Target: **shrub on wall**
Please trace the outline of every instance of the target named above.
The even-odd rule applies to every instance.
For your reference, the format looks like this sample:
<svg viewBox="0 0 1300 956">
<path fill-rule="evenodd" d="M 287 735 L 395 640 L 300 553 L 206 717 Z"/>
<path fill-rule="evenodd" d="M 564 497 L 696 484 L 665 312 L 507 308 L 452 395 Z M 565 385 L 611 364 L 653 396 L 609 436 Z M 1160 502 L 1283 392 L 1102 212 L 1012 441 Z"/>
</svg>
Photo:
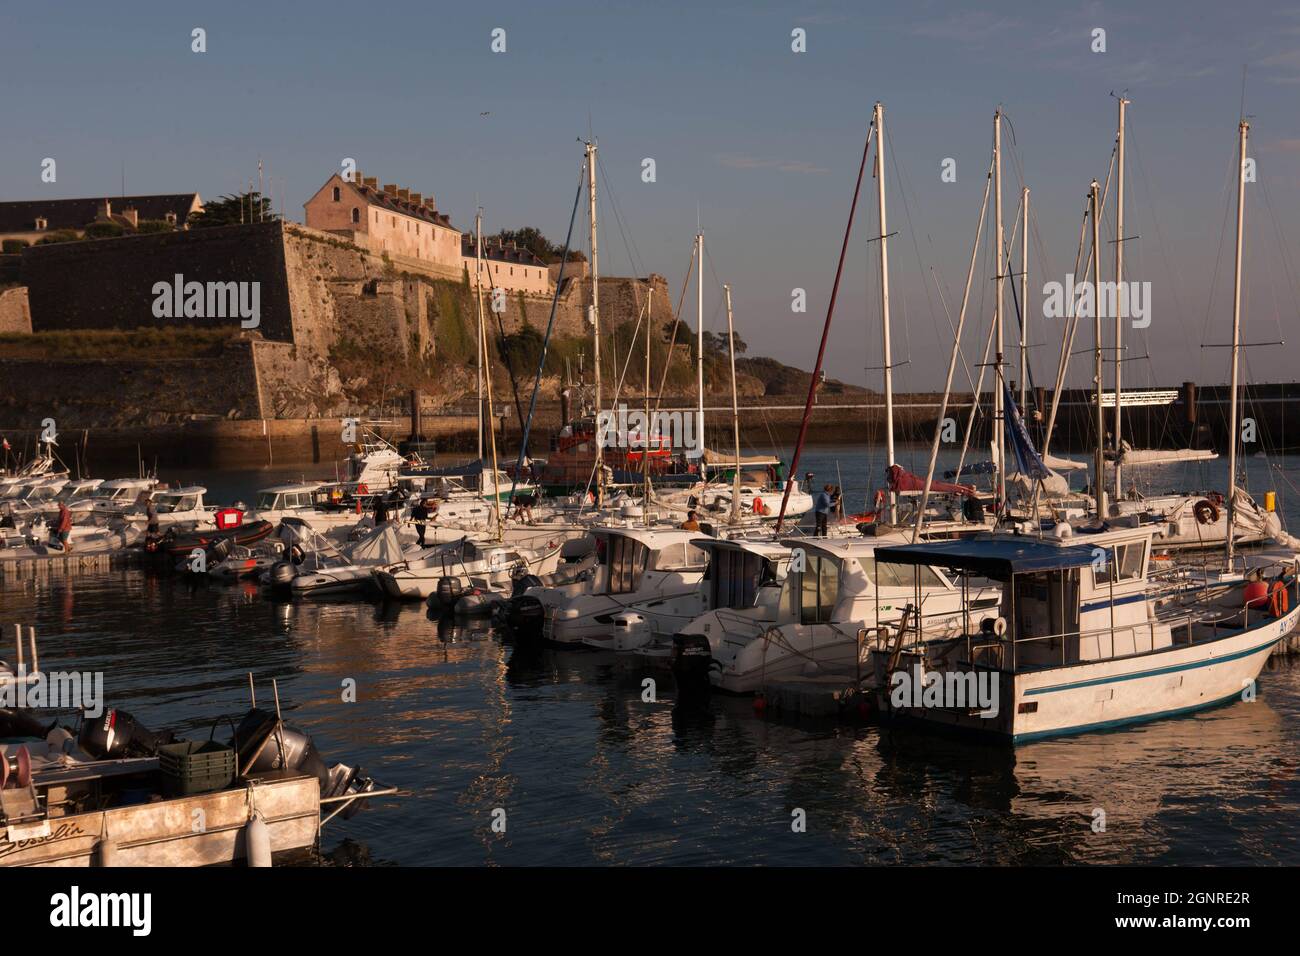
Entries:
<svg viewBox="0 0 1300 956">
<path fill-rule="evenodd" d="M 156 220 L 147 219 L 139 221 L 136 231 L 141 234 L 150 234 L 155 233 L 170 232 L 175 230 L 175 226 L 164 220 Z"/>
<path fill-rule="evenodd" d="M 52 244 L 66 242 L 78 241 L 82 238 L 75 230 L 64 229 L 52 232 L 38 240 L 35 245 Z"/>
<path fill-rule="evenodd" d="M 18 254 L 30 244 L 26 241 L 21 239 L 12 238 L 5 239 L 0 244 L 3 254 Z"/>
<path fill-rule="evenodd" d="M 119 237 L 125 234 L 126 230 L 121 224 L 113 222 L 96 222 L 88 225 L 84 231 L 86 238 L 94 239 L 111 238 Z"/>
</svg>

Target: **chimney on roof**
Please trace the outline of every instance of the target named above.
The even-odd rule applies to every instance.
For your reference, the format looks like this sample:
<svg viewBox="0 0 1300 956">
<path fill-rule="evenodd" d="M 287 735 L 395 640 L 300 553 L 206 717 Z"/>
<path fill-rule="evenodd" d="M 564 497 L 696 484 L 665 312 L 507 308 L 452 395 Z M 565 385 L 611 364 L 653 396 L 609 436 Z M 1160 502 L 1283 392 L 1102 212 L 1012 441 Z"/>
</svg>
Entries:
<svg viewBox="0 0 1300 956">
<path fill-rule="evenodd" d="M 384 184 L 382 191 L 391 197 L 395 198 L 397 193 L 398 188 L 396 184 Z"/>
<path fill-rule="evenodd" d="M 106 220 L 111 218 L 112 212 L 111 202 L 107 199 L 102 199 L 97 205 L 97 219 L 101 219 Z"/>
<path fill-rule="evenodd" d="M 426 205 L 432 210 L 436 209 L 434 194 L 431 192 L 424 194 Z"/>
<path fill-rule="evenodd" d="M 364 185 L 372 189 L 378 189 L 377 177 L 365 177 L 363 181 Z"/>
<path fill-rule="evenodd" d="M 398 198 L 404 202 L 409 202 L 410 198 L 410 191 L 406 188 L 399 188 L 397 191 Z"/>
<path fill-rule="evenodd" d="M 132 228 L 138 228 L 138 212 L 134 207 L 128 206 L 123 209 L 121 214 L 129 223 Z"/>
<path fill-rule="evenodd" d="M 345 181 L 348 181 L 360 185 L 363 181 L 363 177 L 360 168 L 353 170 L 351 177 L 344 176 Z"/>
<path fill-rule="evenodd" d="M 417 192 L 410 192 L 410 200 L 414 205 L 419 206 L 423 205 L 421 194 Z"/>
</svg>

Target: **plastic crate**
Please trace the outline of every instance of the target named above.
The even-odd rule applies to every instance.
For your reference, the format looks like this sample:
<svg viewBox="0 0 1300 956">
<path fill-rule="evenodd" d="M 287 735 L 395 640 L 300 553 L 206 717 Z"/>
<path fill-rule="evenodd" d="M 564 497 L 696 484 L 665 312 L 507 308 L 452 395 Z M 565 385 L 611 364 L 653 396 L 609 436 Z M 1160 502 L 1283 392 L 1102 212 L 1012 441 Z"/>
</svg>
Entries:
<svg viewBox="0 0 1300 956">
<path fill-rule="evenodd" d="M 234 778 L 236 755 L 232 747 L 210 740 L 205 742 L 184 741 L 160 747 L 158 752 L 164 792 L 168 796 L 184 796 L 210 792 L 227 787 Z"/>
</svg>

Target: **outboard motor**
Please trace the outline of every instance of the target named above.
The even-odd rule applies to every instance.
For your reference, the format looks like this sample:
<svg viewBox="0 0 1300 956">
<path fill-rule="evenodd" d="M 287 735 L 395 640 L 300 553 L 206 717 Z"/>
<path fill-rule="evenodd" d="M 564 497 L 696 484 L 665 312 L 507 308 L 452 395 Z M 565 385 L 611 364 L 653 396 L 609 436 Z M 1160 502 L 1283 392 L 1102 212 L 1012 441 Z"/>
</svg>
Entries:
<svg viewBox="0 0 1300 956">
<path fill-rule="evenodd" d="M 714 665 L 711 647 L 706 636 L 699 634 L 679 634 L 673 635 L 673 648 L 671 660 L 671 667 L 679 690 L 682 694 L 707 692 L 710 688 L 709 673 Z"/>
<path fill-rule="evenodd" d="M 437 583 L 436 596 L 442 607 L 449 608 L 454 606 L 464 592 L 463 584 L 458 577 L 444 576 Z"/>
<path fill-rule="evenodd" d="M 127 757 L 155 756 L 160 746 L 173 742 L 175 736 L 169 731 L 154 733 L 125 711 L 110 709 L 95 719 L 84 715 L 77 741 L 81 749 L 97 759 L 117 759 Z"/>
<path fill-rule="evenodd" d="M 289 561 L 280 561 L 273 565 L 268 573 L 271 586 L 283 588 L 289 586 L 296 574 L 296 569 L 293 563 Z"/>
<path fill-rule="evenodd" d="M 505 620 L 507 625 L 517 639 L 539 639 L 543 629 L 545 610 L 540 600 L 535 597 L 525 594 L 511 598 L 507 605 Z"/>
<path fill-rule="evenodd" d="M 285 769 L 296 770 L 318 777 L 323 792 L 329 781 L 329 772 L 309 736 L 299 730 L 279 721 L 273 713 L 253 708 L 239 721 L 231 745 L 237 750 L 240 767 L 248 767 L 247 773 L 265 772 Z"/>
<path fill-rule="evenodd" d="M 523 595 L 529 588 L 543 586 L 544 583 L 540 577 L 534 574 L 527 574 L 513 580 L 512 597 L 518 597 Z"/>
<path fill-rule="evenodd" d="M 375 781 L 360 770 L 343 764 L 327 767 L 308 735 L 294 727 L 282 723 L 273 713 L 253 708 L 239 721 L 231 744 L 236 750 L 240 767 L 247 766 L 252 761 L 245 774 L 263 773 L 287 769 L 315 776 L 319 782 L 321 799 L 370 792 L 377 788 Z M 350 802 L 340 815 L 348 820 L 366 805 L 365 800 Z"/>
</svg>

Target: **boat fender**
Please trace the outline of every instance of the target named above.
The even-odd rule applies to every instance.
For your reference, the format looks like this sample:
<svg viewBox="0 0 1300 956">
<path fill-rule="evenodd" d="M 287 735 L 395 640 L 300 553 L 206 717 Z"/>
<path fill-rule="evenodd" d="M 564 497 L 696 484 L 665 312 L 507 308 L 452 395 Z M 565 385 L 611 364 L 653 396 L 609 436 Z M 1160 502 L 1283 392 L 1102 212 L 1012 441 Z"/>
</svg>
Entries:
<svg viewBox="0 0 1300 956">
<path fill-rule="evenodd" d="M 119 866 L 117 844 L 109 835 L 105 825 L 105 830 L 101 837 L 96 843 L 94 849 L 94 864 L 99 867 L 106 868 L 111 868 Z"/>
<path fill-rule="evenodd" d="M 259 813 L 254 812 L 245 825 L 244 832 L 246 843 L 246 856 L 248 867 L 271 867 L 271 845 L 269 829 Z"/>
<path fill-rule="evenodd" d="M 1056 524 L 1053 530 L 1054 536 L 1059 539 L 1071 538 L 1073 531 L 1072 527 L 1067 522 L 1061 522 Z"/>
<path fill-rule="evenodd" d="M 1213 523 L 1219 521 L 1219 510 L 1216 504 L 1208 499 L 1202 499 L 1194 504 L 1193 511 L 1198 523 L 1204 525 Z"/>
<path fill-rule="evenodd" d="M 1275 619 L 1279 619 L 1286 615 L 1289 609 L 1289 595 L 1285 584 L 1282 580 L 1278 579 L 1272 582 L 1269 597 L 1269 606 L 1270 612 Z"/>
</svg>

